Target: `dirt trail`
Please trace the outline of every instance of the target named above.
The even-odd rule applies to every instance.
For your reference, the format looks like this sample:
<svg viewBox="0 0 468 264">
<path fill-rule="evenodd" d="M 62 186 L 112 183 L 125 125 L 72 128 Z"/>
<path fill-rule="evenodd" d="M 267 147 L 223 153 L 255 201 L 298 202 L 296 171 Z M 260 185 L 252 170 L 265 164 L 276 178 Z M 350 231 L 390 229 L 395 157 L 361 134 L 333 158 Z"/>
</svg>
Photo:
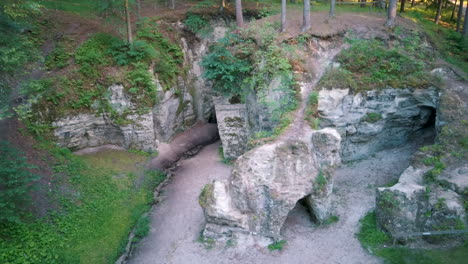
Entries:
<svg viewBox="0 0 468 264">
<path fill-rule="evenodd" d="M 308 104 L 308 97 L 313 90 L 315 90 L 315 87 L 336 55 L 341 51 L 343 45 L 323 51 L 319 51 L 318 50 L 316 54 L 312 54 L 316 57 L 312 59 L 315 60 L 310 64 L 313 68 L 314 78 L 310 81 L 304 82 L 300 82 L 300 103 L 299 107 L 294 114 L 294 119 L 292 123 L 284 132 L 278 139 L 280 140 L 293 139 L 302 139 L 309 138 L 312 131 L 311 127 L 309 125 L 305 119 L 306 115 L 306 111 Z"/>
<path fill-rule="evenodd" d="M 203 244 L 196 242 L 203 227 L 204 219 L 202 210 L 198 203 L 198 196 L 204 185 L 215 179 L 224 180 L 228 178 L 231 168 L 220 162 L 217 151 L 219 142 L 203 148 L 195 157 L 182 161 L 175 173 L 176 177 L 163 189 L 166 198 L 151 212 L 151 230 L 149 235 L 139 244 L 128 262 L 138 264 L 170 264 L 201 263 L 212 264 L 230 263 L 234 264 L 267 263 L 271 264 L 290 263 L 298 264 L 303 263 L 379 263 L 380 261 L 363 250 L 354 235 L 358 230 L 358 222 L 375 204 L 375 188 L 398 178 L 401 172 L 408 166 L 411 155 L 416 150 L 417 144 L 408 144 L 403 147 L 379 152 L 370 159 L 346 165 L 337 170 L 334 190 L 337 207 L 336 211 L 340 218 L 339 222 L 322 228 L 314 225 L 304 207 L 299 204 L 290 214 L 282 230 L 287 244 L 282 252 L 271 252 L 266 248 L 219 245 L 212 249 L 206 249 Z"/>
</svg>

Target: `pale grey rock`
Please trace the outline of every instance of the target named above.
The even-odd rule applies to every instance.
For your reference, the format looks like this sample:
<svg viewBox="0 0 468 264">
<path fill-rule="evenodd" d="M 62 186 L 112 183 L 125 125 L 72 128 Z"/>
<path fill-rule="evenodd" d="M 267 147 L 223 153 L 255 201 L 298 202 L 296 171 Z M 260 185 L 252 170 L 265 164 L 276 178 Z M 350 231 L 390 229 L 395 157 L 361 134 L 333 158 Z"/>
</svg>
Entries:
<svg viewBox="0 0 468 264">
<path fill-rule="evenodd" d="M 289 213 L 300 199 L 304 199 L 309 204 L 312 214 L 319 223 L 326 219 L 330 215 L 331 207 L 330 196 L 332 191 L 334 166 L 340 165 L 339 148 L 340 136 L 335 129 L 324 129 L 314 133 L 309 142 L 304 142 L 300 140 L 289 140 L 270 143 L 258 147 L 246 153 L 238 158 L 228 181 L 223 183 L 215 182 L 210 188 L 209 194 L 201 203 L 204 209 L 207 223 L 204 234 L 216 238 L 235 233 L 245 233 L 278 239 L 281 235 L 280 231 Z"/>
<path fill-rule="evenodd" d="M 452 190 L 461 195 L 468 194 L 468 164 L 463 164 L 459 166 L 453 166 L 446 169 L 442 174 L 438 176 L 438 181 L 444 186 Z"/>
<path fill-rule="evenodd" d="M 305 199 L 312 215 L 316 222 L 322 223 L 330 217 L 333 213 L 332 195 L 333 185 L 333 180 L 335 168 L 341 164 L 340 152 L 341 140 L 340 134 L 334 128 L 327 128 L 316 131 L 312 131 L 311 140 L 313 152 L 319 172 L 316 178 L 321 177 L 315 181 L 314 187 L 310 195 Z"/>
<path fill-rule="evenodd" d="M 79 114 L 62 118 L 52 123 L 57 141 L 60 145 L 76 150 L 88 147 L 94 147 L 108 144 L 112 144 L 122 146 L 126 148 L 133 148 L 151 151 L 157 150 L 157 144 L 154 132 L 153 117 L 152 111 L 142 114 L 131 114 L 127 116 L 128 125 L 121 125 L 115 124 L 108 113 L 103 113 L 98 115 L 86 113 Z M 108 88 L 110 94 L 109 101 L 110 106 L 118 113 L 122 114 L 123 112 L 128 110 L 133 111 L 135 107 L 126 94 L 122 85 L 113 85 Z"/>
<path fill-rule="evenodd" d="M 350 161 L 364 158 L 382 149 L 403 144 L 412 133 L 424 127 L 430 117 L 433 110 L 437 109 L 439 94 L 435 88 L 410 90 L 406 89 L 393 89 L 389 88 L 379 91 L 369 91 L 351 95 L 349 89 L 342 89 L 320 90 L 319 95 L 318 110 L 322 127 L 335 127 L 342 137 L 342 143 L 341 154 L 343 161 Z M 373 121 L 367 121 L 367 114 L 373 114 L 381 117 Z"/>
<path fill-rule="evenodd" d="M 214 98 L 216 115 L 219 134 L 222 142 L 224 158 L 236 158 L 245 153 L 247 146 L 249 136 L 249 132 L 247 110 L 245 104 L 231 104 L 226 98 L 220 97 Z"/>
</svg>

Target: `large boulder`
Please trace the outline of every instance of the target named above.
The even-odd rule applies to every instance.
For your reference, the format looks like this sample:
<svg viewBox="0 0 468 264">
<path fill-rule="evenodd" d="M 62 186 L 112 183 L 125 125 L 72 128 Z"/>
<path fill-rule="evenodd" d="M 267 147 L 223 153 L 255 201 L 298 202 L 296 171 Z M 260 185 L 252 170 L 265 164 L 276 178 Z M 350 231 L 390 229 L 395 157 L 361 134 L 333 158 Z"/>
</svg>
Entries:
<svg viewBox="0 0 468 264">
<path fill-rule="evenodd" d="M 317 131 L 309 142 L 298 140 L 289 140 L 270 143 L 256 148 L 239 157 L 234 166 L 231 176 L 227 182 L 215 182 L 211 185 L 207 185 L 201 195 L 200 203 L 204 210 L 207 222 L 204 234 L 215 238 L 219 235 L 235 232 L 246 232 L 268 237 L 276 238 L 280 237 L 280 231 L 289 213 L 295 206 L 298 201 L 304 198 L 315 206 L 310 209 L 318 211 L 313 214 L 322 220 L 328 214 L 329 206 L 327 198 L 331 195 L 332 173 L 331 167 L 338 165 L 339 161 L 339 134 L 334 130 Z M 318 155 L 313 147 L 317 147 Z M 313 193 L 313 198 L 309 197 Z"/>
<path fill-rule="evenodd" d="M 423 176 L 431 168 L 423 166 L 410 166 L 400 177 L 399 182 L 395 185 L 391 187 L 383 187 L 377 189 L 376 203 L 376 210 L 377 220 L 380 226 L 391 234 L 394 238 L 405 238 L 407 234 L 416 232 L 433 231 L 443 231 L 457 229 L 463 229 L 465 226 L 466 218 L 464 206 L 464 202 L 462 196 L 451 190 L 442 187 L 436 183 L 426 186 L 424 184 Z M 439 236 L 431 236 L 425 238 L 430 242 L 437 242 L 442 241 L 447 237 Z M 458 175 L 458 169 L 453 170 Z"/>
</svg>

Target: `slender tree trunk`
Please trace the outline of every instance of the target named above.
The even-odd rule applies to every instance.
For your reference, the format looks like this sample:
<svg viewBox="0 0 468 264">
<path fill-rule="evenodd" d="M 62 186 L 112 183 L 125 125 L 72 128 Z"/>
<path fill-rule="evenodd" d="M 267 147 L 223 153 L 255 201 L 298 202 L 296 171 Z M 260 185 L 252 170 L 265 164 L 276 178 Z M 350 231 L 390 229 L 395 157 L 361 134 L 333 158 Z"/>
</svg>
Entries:
<svg viewBox="0 0 468 264">
<path fill-rule="evenodd" d="M 285 32 L 286 30 L 286 0 L 282 0 L 281 3 L 281 27 L 280 32 Z"/>
<path fill-rule="evenodd" d="M 175 0 L 170 0 L 170 9 L 175 10 L 175 4 L 176 6 Z"/>
<path fill-rule="evenodd" d="M 387 15 L 387 19 L 386 26 L 390 28 L 392 28 L 395 26 L 395 22 L 397 11 L 397 1 L 399 0 L 390 0 Z"/>
<path fill-rule="evenodd" d="M 379 0 L 379 6 L 381 9 L 385 9 L 386 8 L 386 4 L 385 0 Z"/>
<path fill-rule="evenodd" d="M 133 42 L 132 31 L 131 21 L 129 5 L 128 0 L 125 0 L 125 9 L 126 15 L 127 33 L 127 39 L 130 44 Z"/>
<path fill-rule="evenodd" d="M 454 19 L 455 12 L 457 4 L 457 0 L 455 0 L 455 1 L 452 11 L 450 20 L 453 21 Z"/>
<path fill-rule="evenodd" d="M 465 12 L 464 22 L 463 31 L 463 36 L 465 39 L 468 38 L 468 8 Z"/>
<path fill-rule="evenodd" d="M 236 17 L 237 27 L 240 28 L 244 27 L 244 24 L 242 10 L 242 5 L 241 0 L 236 0 Z"/>
<path fill-rule="evenodd" d="M 329 16 L 330 18 L 334 18 L 335 16 L 335 10 L 336 0 L 331 0 L 330 7 Z"/>
<path fill-rule="evenodd" d="M 458 11 L 457 20 L 456 31 L 459 32 L 460 32 L 461 20 L 461 19 L 463 15 L 463 6 L 464 0 L 460 0 L 460 3 Z"/>
<path fill-rule="evenodd" d="M 137 12 L 138 20 L 142 19 L 141 18 L 141 0 L 136 0 L 137 8 Z"/>
<path fill-rule="evenodd" d="M 441 11 L 443 2 L 443 0 L 438 0 L 438 7 L 435 18 L 435 24 L 438 24 L 440 20 L 441 15 Z"/>
<path fill-rule="evenodd" d="M 225 5 L 225 0 L 220 0 L 220 10 L 221 12 L 224 11 Z"/>
<path fill-rule="evenodd" d="M 304 32 L 311 28 L 310 13 L 310 0 L 303 0 L 304 5 L 303 10 L 303 21 L 302 32 Z"/>
<path fill-rule="evenodd" d="M 401 0 L 400 12 L 404 12 L 405 10 L 405 4 L 406 0 Z"/>
<path fill-rule="evenodd" d="M 411 4 L 411 8 L 413 8 L 415 3 L 415 0 L 412 0 Z"/>
</svg>

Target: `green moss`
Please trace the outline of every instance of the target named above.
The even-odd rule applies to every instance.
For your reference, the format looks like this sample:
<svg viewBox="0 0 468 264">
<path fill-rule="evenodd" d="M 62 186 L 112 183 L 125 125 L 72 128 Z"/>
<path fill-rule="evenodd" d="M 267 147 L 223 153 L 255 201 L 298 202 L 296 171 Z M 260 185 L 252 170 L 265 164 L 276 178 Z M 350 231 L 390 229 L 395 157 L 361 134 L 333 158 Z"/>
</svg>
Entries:
<svg viewBox="0 0 468 264">
<path fill-rule="evenodd" d="M 370 112 L 366 114 L 367 115 L 360 120 L 363 122 L 374 123 L 382 119 L 382 117 L 380 113 L 374 112 Z"/>
<path fill-rule="evenodd" d="M 358 86 L 351 72 L 345 69 L 341 68 L 331 68 L 323 75 L 318 84 L 319 89 L 349 89 L 353 91 L 358 90 Z"/>
<path fill-rule="evenodd" d="M 207 204 L 208 199 L 212 196 L 213 192 L 213 188 L 214 188 L 213 184 L 206 184 L 203 188 L 199 196 L 199 200 L 198 198 L 199 204 L 203 207 L 205 207 Z"/>
<path fill-rule="evenodd" d="M 287 242 L 286 240 L 279 240 L 281 241 L 277 241 L 269 245 L 268 244 L 268 249 L 271 251 L 276 251 L 274 250 L 282 251 Z"/>
</svg>

